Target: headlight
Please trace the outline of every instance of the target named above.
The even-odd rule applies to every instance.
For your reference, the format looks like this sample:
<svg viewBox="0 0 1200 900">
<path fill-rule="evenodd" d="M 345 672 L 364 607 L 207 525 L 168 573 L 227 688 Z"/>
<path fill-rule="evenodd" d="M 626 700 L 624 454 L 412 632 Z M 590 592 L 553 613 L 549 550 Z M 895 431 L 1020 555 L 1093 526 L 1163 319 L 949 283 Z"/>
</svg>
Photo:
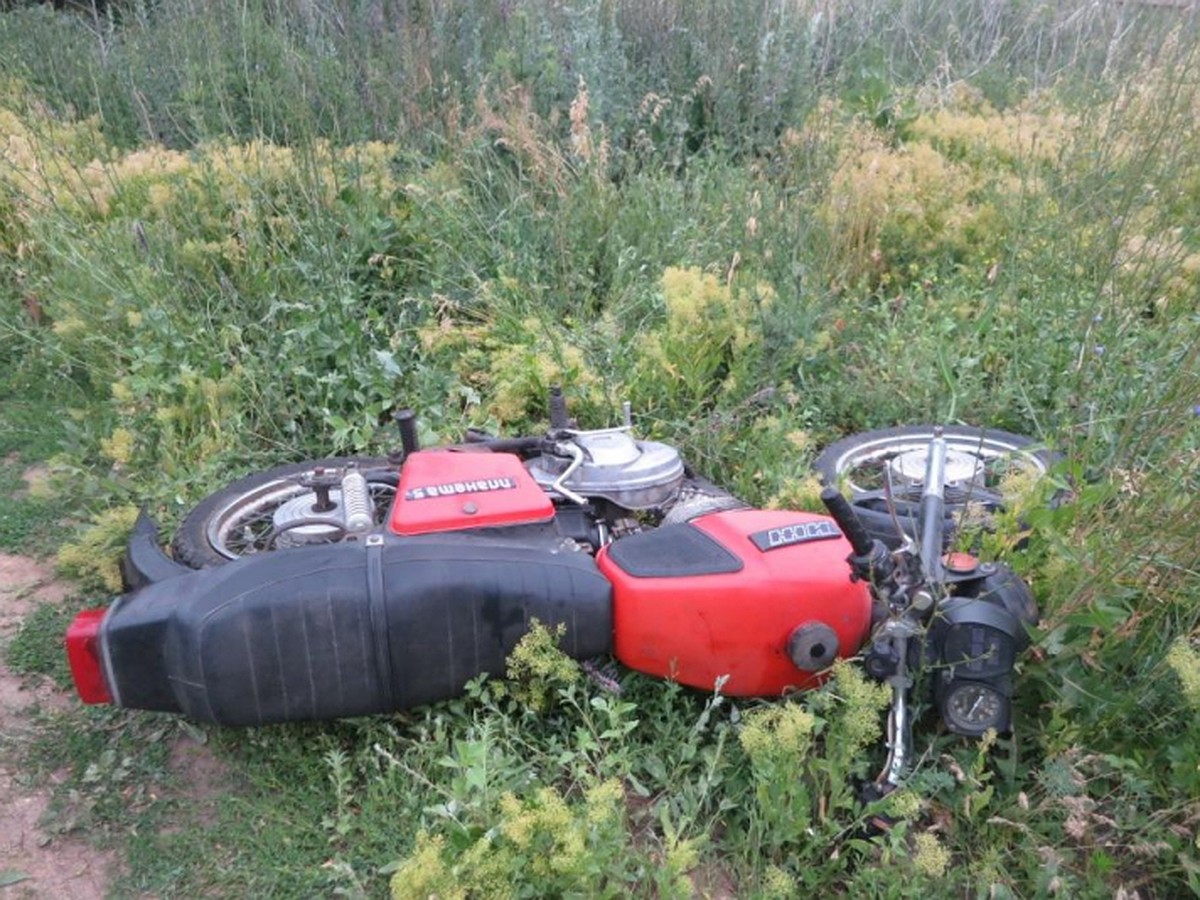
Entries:
<svg viewBox="0 0 1200 900">
<path fill-rule="evenodd" d="M 1027 587 L 1009 570 L 999 567 L 977 583 L 962 585 L 964 595 L 956 596 L 941 604 L 929 633 L 935 669 L 934 697 L 939 711 L 948 729 L 959 734 L 978 737 L 991 728 L 1003 733 L 1011 727 L 1012 672 L 1018 652 L 1029 643 L 1024 624 L 1036 620 L 1036 608 Z"/>
</svg>

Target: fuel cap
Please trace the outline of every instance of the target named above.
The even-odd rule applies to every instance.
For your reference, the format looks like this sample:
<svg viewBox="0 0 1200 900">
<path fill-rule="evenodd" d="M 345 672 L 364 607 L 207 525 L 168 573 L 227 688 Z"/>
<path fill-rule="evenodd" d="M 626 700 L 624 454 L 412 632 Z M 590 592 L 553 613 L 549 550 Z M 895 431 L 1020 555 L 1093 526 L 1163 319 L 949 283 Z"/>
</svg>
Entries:
<svg viewBox="0 0 1200 900">
<path fill-rule="evenodd" d="M 801 624 L 789 636 L 787 647 L 789 657 L 795 666 L 802 671 L 815 672 L 829 667 L 837 657 L 839 646 L 837 634 L 828 624 L 818 621 L 812 621 Z"/>
</svg>

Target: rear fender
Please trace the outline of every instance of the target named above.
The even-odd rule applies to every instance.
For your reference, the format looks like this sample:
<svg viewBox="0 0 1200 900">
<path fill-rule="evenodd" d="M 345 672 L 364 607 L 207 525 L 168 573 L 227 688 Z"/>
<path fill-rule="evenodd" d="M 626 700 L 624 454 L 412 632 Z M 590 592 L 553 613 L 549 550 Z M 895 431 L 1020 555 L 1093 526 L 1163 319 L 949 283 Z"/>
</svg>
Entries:
<svg viewBox="0 0 1200 900">
<path fill-rule="evenodd" d="M 120 565 L 122 580 L 127 591 L 133 591 L 157 582 L 192 573 L 194 570 L 175 561 L 167 556 L 160 547 L 158 526 L 143 507 L 139 513 Z"/>
</svg>

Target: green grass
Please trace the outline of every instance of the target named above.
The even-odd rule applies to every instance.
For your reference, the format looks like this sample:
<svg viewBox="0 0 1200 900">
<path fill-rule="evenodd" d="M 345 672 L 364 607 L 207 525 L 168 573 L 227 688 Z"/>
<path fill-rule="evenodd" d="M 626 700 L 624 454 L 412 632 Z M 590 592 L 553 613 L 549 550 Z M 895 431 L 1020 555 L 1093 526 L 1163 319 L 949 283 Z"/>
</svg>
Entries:
<svg viewBox="0 0 1200 900">
<path fill-rule="evenodd" d="M 289 459 L 389 449 L 391 409 L 417 405 L 426 442 L 456 438 L 469 423 L 512 434 L 542 427 L 545 388 L 560 381 L 586 425 L 610 424 L 629 398 L 641 433 L 676 442 L 700 471 L 756 503 L 804 499 L 806 465 L 820 446 L 849 432 L 919 420 L 983 423 L 1034 436 L 1061 451 L 1063 502 L 1021 510 L 1029 537 L 1002 530 L 990 544 L 1032 582 L 1044 615 L 1018 677 L 1016 734 L 991 745 L 918 730 L 918 763 L 897 829 L 872 837 L 861 827 L 867 811 L 838 791 L 881 762 L 879 748 L 841 758 L 827 739 L 848 713 L 825 693 L 793 704 L 730 703 L 622 672 L 620 696 L 586 680 L 542 685 L 554 704 L 540 713 L 489 683 L 456 702 L 358 722 L 206 734 L 229 789 L 196 816 L 163 749 L 185 731 L 170 718 L 97 710 L 43 719 L 28 755 L 31 772 L 65 768 L 56 815 L 126 846 L 129 870 L 117 893 L 386 896 L 393 871 L 416 892 L 537 895 L 535 862 L 559 858 L 542 883 L 586 885 L 585 894 L 680 896 L 716 883 L 753 897 L 836 892 L 863 896 L 1176 894 L 1200 889 L 1197 675 L 1200 454 L 1200 237 L 1195 24 L 1170 9 L 1118 5 L 851 3 L 833 20 L 804 4 L 648 3 L 517 4 L 187 3 L 120 3 L 101 21 L 34 8 L 0 15 L 0 272 L 0 550 L 51 554 L 68 529 L 113 507 L 146 503 L 168 527 L 199 497 L 246 471 Z M 64 677 L 56 645 L 67 607 L 37 609 L 6 652 L 28 677 Z M 54 457 L 54 498 L 21 495 L 24 467 Z M 821 723 L 809 749 L 784 741 L 802 733 L 759 707 L 816 715 Z M 616 832 L 603 800 L 613 778 L 624 793 Z"/>
<path fill-rule="evenodd" d="M 5 649 L 5 661 L 12 671 L 22 675 L 37 675 L 49 677 L 60 689 L 67 690 L 71 688 L 70 672 L 61 645 L 67 627 L 77 610 L 71 605 L 44 603 L 23 619 L 20 629 Z"/>
<path fill-rule="evenodd" d="M 28 495 L 27 484 L 22 478 L 24 465 L 0 465 L 0 494 L 7 497 L 4 509 L 0 514 L 0 549 L 9 552 L 44 553 L 65 534 L 64 512 L 58 500 L 43 498 L 35 498 Z"/>
<path fill-rule="evenodd" d="M 73 511 L 56 498 L 36 495 L 23 477 L 32 465 L 46 461 L 63 449 L 67 429 L 63 420 L 66 410 L 50 412 L 61 399 L 49 400 L 48 373 L 38 365 L 29 372 L 13 365 L 0 378 L 0 421 L 5 424 L 0 430 L 0 497 L 6 498 L 0 513 L 0 550 L 41 555 L 51 551 L 54 544 L 65 534 L 67 521 Z"/>
</svg>

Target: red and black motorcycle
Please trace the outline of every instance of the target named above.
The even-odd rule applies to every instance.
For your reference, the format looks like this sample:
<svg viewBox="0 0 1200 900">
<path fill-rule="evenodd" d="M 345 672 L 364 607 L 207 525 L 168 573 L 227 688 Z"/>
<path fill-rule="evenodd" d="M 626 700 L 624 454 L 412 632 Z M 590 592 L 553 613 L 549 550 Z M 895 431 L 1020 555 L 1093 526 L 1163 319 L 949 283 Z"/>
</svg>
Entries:
<svg viewBox="0 0 1200 900">
<path fill-rule="evenodd" d="M 674 447 L 633 437 L 628 408 L 622 427 L 580 431 L 569 419 L 561 392 L 553 391 L 547 434 L 506 439 L 473 432 L 459 445 L 421 451 L 411 411 L 398 414 L 403 450 L 390 459 L 336 458 L 283 466 L 245 477 L 204 500 L 183 522 L 165 556 L 152 520 L 140 517 L 123 562 L 128 591 L 106 609 L 81 612 L 68 631 L 67 647 L 78 693 L 85 702 L 179 713 L 225 726 L 375 714 L 447 699 L 481 673 L 503 675 L 507 657 L 534 619 L 562 630 L 561 649 L 579 659 L 611 654 L 631 669 L 734 696 L 778 695 L 815 686 L 837 658 L 860 657 L 868 674 L 893 686 L 888 777 L 894 782 L 904 767 L 913 685 L 921 682 L 950 730 L 971 736 L 1009 728 L 1014 660 L 1037 613 L 1028 587 L 1006 567 L 943 549 L 964 504 L 993 509 L 1001 503 L 997 481 L 1014 467 L 1045 472 L 1048 457 L 1019 435 L 965 428 L 910 427 L 860 434 L 832 445 L 816 461 L 829 514 L 754 509 L 691 470 Z"/>
</svg>

